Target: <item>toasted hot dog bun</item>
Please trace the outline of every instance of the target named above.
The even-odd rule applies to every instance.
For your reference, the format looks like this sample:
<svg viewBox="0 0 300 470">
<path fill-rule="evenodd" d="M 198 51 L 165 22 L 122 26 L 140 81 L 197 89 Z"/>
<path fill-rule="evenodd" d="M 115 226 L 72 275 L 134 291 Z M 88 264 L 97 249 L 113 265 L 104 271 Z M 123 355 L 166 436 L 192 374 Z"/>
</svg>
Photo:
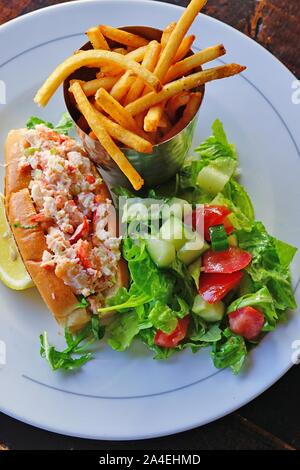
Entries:
<svg viewBox="0 0 300 470">
<path fill-rule="evenodd" d="M 60 279 L 55 274 L 54 269 L 48 270 L 40 266 L 43 253 L 47 248 L 45 236 L 43 231 L 39 226 L 31 229 L 26 229 L 13 226 L 17 221 L 26 226 L 32 224 L 31 219 L 36 213 L 28 188 L 25 188 L 11 194 L 8 203 L 8 219 L 11 226 L 16 241 L 26 267 L 41 295 L 43 299 L 59 324 L 64 327 L 68 327 L 74 330 L 80 329 L 85 323 L 89 321 L 89 316 L 84 308 L 78 309 L 78 300 L 70 288 Z"/>
<path fill-rule="evenodd" d="M 41 266 L 42 254 L 47 248 L 46 239 L 43 229 L 39 226 L 32 226 L 32 217 L 37 213 L 28 188 L 31 178 L 30 172 L 26 173 L 20 172 L 18 168 L 18 163 L 27 145 L 24 129 L 9 131 L 5 147 L 6 168 L 5 185 L 6 207 L 7 216 L 20 252 L 26 267 L 43 299 L 59 324 L 63 327 L 67 327 L 74 331 L 81 329 L 91 318 L 85 308 L 78 308 L 78 299 L 70 287 L 64 284 L 63 280 L 57 277 L 53 269 L 47 269 Z M 127 266 L 124 260 L 120 260 L 117 285 L 128 285 L 128 275 Z M 102 200 L 110 199 L 108 188 L 103 183 L 100 193 Z M 98 174 L 96 168 L 94 168 L 95 174 Z"/>
<path fill-rule="evenodd" d="M 5 158 L 6 162 L 5 185 L 5 195 L 6 207 L 8 207 L 10 197 L 12 194 L 28 187 L 31 178 L 30 173 L 21 173 L 18 169 L 18 163 L 23 153 L 26 146 L 26 142 L 23 136 L 23 130 L 13 130 L 9 132 L 5 145 Z"/>
</svg>

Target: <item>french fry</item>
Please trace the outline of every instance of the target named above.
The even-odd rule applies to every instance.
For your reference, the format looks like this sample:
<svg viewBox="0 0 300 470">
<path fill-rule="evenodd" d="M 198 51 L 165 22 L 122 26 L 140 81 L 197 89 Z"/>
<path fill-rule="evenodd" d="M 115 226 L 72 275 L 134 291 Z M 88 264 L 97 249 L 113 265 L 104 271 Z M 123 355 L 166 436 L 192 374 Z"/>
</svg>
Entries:
<svg viewBox="0 0 300 470">
<path fill-rule="evenodd" d="M 149 109 L 149 110 L 144 120 L 144 130 L 148 132 L 155 132 L 162 117 L 164 110 L 165 101 L 163 102 Z M 191 46 L 195 39 L 194 35 L 187 37 L 183 39 L 179 46 L 174 58 L 173 58 L 172 62 L 180 61 L 187 54 L 191 47 Z M 172 34 L 177 26 L 175 22 L 175 27 L 170 30 L 169 38 L 167 33 L 163 41 L 166 41 L 165 47 L 171 39 Z M 159 71 L 157 66 L 154 72 L 157 76 L 160 76 L 160 73 L 164 73 Z M 165 80 L 164 83 L 167 83 L 171 80 Z"/>
<path fill-rule="evenodd" d="M 97 25 L 96 27 L 90 28 L 86 33 L 86 34 L 94 49 L 97 49 L 110 50 L 110 48 L 101 31 L 99 27 Z"/>
<path fill-rule="evenodd" d="M 44 83 L 35 96 L 34 100 L 38 105 L 42 106 L 46 105 L 61 83 L 71 74 L 81 67 L 93 64 L 96 66 L 100 66 L 109 63 L 119 65 L 124 69 L 130 70 L 142 79 L 146 84 L 150 85 L 152 89 L 159 90 L 161 87 L 161 83 L 154 74 L 150 72 L 135 61 L 128 59 L 128 55 L 124 56 L 115 52 L 99 50 L 88 50 L 72 56 L 67 59 L 54 70 Z"/>
<path fill-rule="evenodd" d="M 170 119 L 174 122 L 176 119 L 176 114 L 179 108 L 183 107 L 184 105 L 185 107 L 188 102 L 190 97 L 190 93 L 188 92 L 182 92 L 173 96 L 168 102 L 166 107 L 166 111 L 168 115 L 169 119 Z"/>
<path fill-rule="evenodd" d="M 136 115 L 134 118 L 137 125 L 140 130 L 140 134 L 138 135 L 142 136 L 144 135 L 146 139 L 150 141 L 153 145 L 156 141 L 155 137 L 155 133 L 148 132 L 144 132 L 144 120 L 146 113 L 147 112 L 143 112 L 141 113 Z"/>
<path fill-rule="evenodd" d="M 188 125 L 188 124 L 194 117 L 197 113 L 200 105 L 202 97 L 201 93 L 192 93 L 181 118 L 163 137 L 163 140 L 168 140 L 177 134 Z"/>
<path fill-rule="evenodd" d="M 120 76 L 124 72 L 122 68 L 118 66 L 105 65 L 101 68 L 100 72 L 97 73 L 97 78 L 110 77 Z"/>
<path fill-rule="evenodd" d="M 149 154 L 152 153 L 152 144 L 148 141 L 133 132 L 113 121 L 105 116 L 99 111 L 97 110 L 99 121 L 111 136 L 118 141 L 131 148 L 139 152 L 145 153 Z"/>
<path fill-rule="evenodd" d="M 110 26 L 104 25 L 100 25 L 100 29 L 102 33 L 105 37 L 110 39 L 116 42 L 130 47 L 137 48 L 148 44 L 149 41 L 139 36 Z"/>
<path fill-rule="evenodd" d="M 126 55 L 128 51 L 127 50 L 127 49 L 120 47 L 118 48 L 113 48 L 112 51 L 123 55 Z"/>
<path fill-rule="evenodd" d="M 98 90 L 95 96 L 95 104 L 98 109 L 105 111 L 110 117 L 120 125 L 126 129 L 130 130 L 140 135 L 141 135 L 141 131 L 137 125 L 134 119 L 130 113 L 112 96 L 103 88 Z"/>
<path fill-rule="evenodd" d="M 158 125 L 159 128 L 163 128 L 164 129 L 169 128 L 171 127 L 171 123 L 169 119 L 169 118 L 165 112 L 164 112 L 160 121 Z"/>
<path fill-rule="evenodd" d="M 166 46 L 163 50 L 156 68 L 155 71 L 156 76 L 161 79 L 165 76 L 175 57 L 177 51 L 183 39 L 187 32 L 197 15 L 205 4 L 206 4 L 207 0 L 191 0 L 175 27 Z"/>
<path fill-rule="evenodd" d="M 137 124 L 140 129 L 143 129 L 144 123 L 145 114 L 147 113 L 143 112 L 138 114 L 137 114 L 134 119 L 135 119 L 135 120 Z"/>
<path fill-rule="evenodd" d="M 241 73 L 246 67 L 236 64 L 228 64 L 219 66 L 195 73 L 177 80 L 165 85 L 161 91 L 157 93 L 155 92 L 151 92 L 130 104 L 125 107 L 133 116 L 144 111 L 157 104 L 170 98 L 180 92 L 187 91 L 211 81 L 228 77 Z"/>
<path fill-rule="evenodd" d="M 168 83 L 174 80 L 179 77 L 185 76 L 195 68 L 200 66 L 221 56 L 226 53 L 225 47 L 222 44 L 210 47 L 198 52 L 191 56 L 186 58 L 183 60 L 178 62 L 171 66 L 163 80 L 163 83 Z"/>
<path fill-rule="evenodd" d="M 145 54 L 144 58 L 142 62 L 142 66 L 152 72 L 157 64 L 161 50 L 161 45 L 156 41 L 151 41 L 148 45 Z M 144 83 L 141 79 L 137 78 L 133 83 L 130 88 L 126 96 L 125 101 L 125 106 L 131 102 L 136 100 L 142 94 L 144 87 Z"/>
<path fill-rule="evenodd" d="M 147 132 L 156 132 L 157 129 L 161 120 L 164 110 L 164 106 L 165 102 L 162 102 L 152 107 L 148 110 L 147 114 L 144 119 L 144 130 Z"/>
<path fill-rule="evenodd" d="M 74 82 L 71 89 L 78 107 L 83 115 L 86 119 L 91 129 L 97 137 L 101 144 L 131 183 L 135 190 L 139 190 L 143 186 L 144 182 L 142 178 L 128 160 L 124 154 L 114 142 L 107 131 L 100 122 L 97 112 L 87 98 L 78 82 Z"/>
<path fill-rule="evenodd" d="M 191 46 L 190 41 L 194 41 L 195 37 L 186 38 L 183 40 L 184 37 L 197 15 L 204 5 L 206 4 L 207 0 L 192 0 L 189 4 L 174 28 L 166 45 L 163 50 L 157 65 L 153 73 L 162 81 L 173 61 L 175 60 L 179 60 L 185 56 Z M 158 105 L 153 110 L 149 110 L 145 119 L 144 128 L 154 127 L 155 123 L 159 122 L 163 112 L 163 105 Z M 151 118 L 153 122 L 151 124 Z"/>
<path fill-rule="evenodd" d="M 144 185 L 143 179 L 132 165 L 120 147 L 130 148 L 142 153 L 152 153 L 154 145 L 170 139 L 186 127 L 196 114 L 201 104 L 202 92 L 198 90 L 200 86 L 211 81 L 228 77 L 241 73 L 246 68 L 238 64 L 228 64 L 195 73 L 195 69 L 225 54 L 225 47 L 221 44 L 207 48 L 192 55 L 188 54 L 196 37 L 187 31 L 207 0 L 191 0 L 178 21 L 170 23 L 162 33 L 160 41 L 150 41 L 138 35 L 106 25 L 91 27 L 86 33 L 93 47 L 93 50 L 80 50 L 57 67 L 38 91 L 34 99 L 39 106 L 45 106 L 61 83 L 77 70 L 83 67 L 98 69 L 93 75 L 95 79 L 87 81 L 70 80 L 69 92 L 73 94 L 79 113 L 77 125 L 93 139 L 98 140 L 137 191 Z"/>
<path fill-rule="evenodd" d="M 76 80 L 72 80 L 70 81 L 70 85 L 72 85 L 74 81 L 79 81 L 85 94 L 89 97 L 95 95 L 95 94 L 99 88 L 105 88 L 103 89 L 110 91 L 113 86 L 119 79 L 119 75 L 115 77 L 105 77 L 88 81 Z"/>
<path fill-rule="evenodd" d="M 161 45 L 163 49 L 164 49 L 170 38 L 171 34 L 175 28 L 176 26 L 176 22 L 171 22 L 164 30 L 162 34 L 161 41 Z"/>
<path fill-rule="evenodd" d="M 131 71 L 126 71 L 115 84 L 111 90 L 110 92 L 111 96 L 115 98 L 117 101 L 121 101 L 124 98 L 131 86 L 134 82 L 136 78 L 132 73 Z"/>
<path fill-rule="evenodd" d="M 190 35 L 190 36 L 185 37 L 182 41 L 173 59 L 172 63 L 175 63 L 182 60 L 182 59 L 186 57 L 187 54 L 190 50 L 195 39 L 195 37 L 194 35 Z"/>
<path fill-rule="evenodd" d="M 151 129 L 153 133 L 157 129 L 156 125 L 160 120 L 164 111 L 164 104 L 160 104 L 149 110 L 144 122 L 144 129 L 147 130 Z M 179 61 L 186 56 L 192 45 L 195 39 L 194 34 L 183 39 L 181 43 L 173 60 L 173 62 Z M 165 80 L 164 83 L 167 83 L 171 80 Z"/>
<path fill-rule="evenodd" d="M 110 65 L 106 65 L 102 67 L 101 71 L 98 75 L 97 73 L 97 78 L 100 78 L 104 76 L 112 76 L 119 75 L 125 71 L 122 68 L 115 65 L 114 66 Z M 129 53 L 125 55 L 128 59 L 133 60 L 137 62 L 142 62 L 143 59 L 146 51 L 147 50 L 147 46 L 143 46 L 137 49 L 136 49 Z"/>
<path fill-rule="evenodd" d="M 144 121 L 144 130 L 149 131 L 155 132 L 157 128 L 158 123 L 161 119 L 162 115 L 164 111 L 164 103 L 155 106 L 149 110 L 147 115 Z M 173 60 L 175 63 L 185 57 L 189 51 L 195 39 L 195 35 L 191 35 L 184 38 L 181 43 Z M 163 83 L 167 83 L 172 80 L 163 79 Z M 184 74 L 178 75 L 179 76 L 183 76 Z"/>
</svg>

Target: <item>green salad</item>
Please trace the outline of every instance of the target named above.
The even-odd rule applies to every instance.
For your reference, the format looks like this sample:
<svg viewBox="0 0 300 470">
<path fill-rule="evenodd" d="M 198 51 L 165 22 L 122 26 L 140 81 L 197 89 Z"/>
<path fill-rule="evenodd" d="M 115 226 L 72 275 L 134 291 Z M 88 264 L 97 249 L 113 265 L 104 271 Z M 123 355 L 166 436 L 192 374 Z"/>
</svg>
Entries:
<svg viewBox="0 0 300 470">
<path fill-rule="evenodd" d="M 212 127 L 212 135 L 196 148 L 193 156 L 188 158 L 180 172 L 166 185 L 134 194 L 123 188 L 115 188 L 114 192 L 119 201 L 119 209 L 122 223 L 126 229 L 122 239 L 122 254 L 128 265 L 130 280 L 129 288 L 121 287 L 99 312 L 83 330 L 75 335 L 65 331 L 66 347 L 65 351 L 58 351 L 49 343 L 47 333 L 41 335 L 41 353 L 48 361 L 53 369 L 77 369 L 92 358 L 91 344 L 100 339 L 107 342 L 112 349 L 122 352 L 131 347 L 134 341 L 141 341 L 152 351 L 154 359 L 163 360 L 188 348 L 194 353 L 206 347 L 216 368 L 230 367 L 234 373 L 238 373 L 244 365 L 249 352 L 264 336 L 287 318 L 287 311 L 296 307 L 289 270 L 296 248 L 269 235 L 263 223 L 255 219 L 252 203 L 247 193 L 238 181 L 239 170 L 237 153 L 234 145 L 229 143 L 220 121 L 216 120 Z M 64 129 L 69 130 L 66 120 L 60 124 Z M 85 298 L 81 298 L 78 303 L 85 307 Z M 116 312 L 108 322 L 112 312 Z"/>
</svg>

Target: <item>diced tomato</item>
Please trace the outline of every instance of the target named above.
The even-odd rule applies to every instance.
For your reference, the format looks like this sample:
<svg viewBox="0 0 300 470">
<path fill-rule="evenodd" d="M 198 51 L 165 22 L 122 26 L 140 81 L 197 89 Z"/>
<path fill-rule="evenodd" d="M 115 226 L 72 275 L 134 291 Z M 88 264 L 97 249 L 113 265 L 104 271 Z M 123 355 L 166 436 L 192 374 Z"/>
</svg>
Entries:
<svg viewBox="0 0 300 470">
<path fill-rule="evenodd" d="M 94 184 L 96 180 L 94 176 L 92 175 L 86 175 L 85 177 L 87 182 L 90 184 Z"/>
<path fill-rule="evenodd" d="M 189 217 L 187 217 L 186 223 L 191 224 L 196 231 L 198 225 L 198 231 L 204 231 L 204 236 L 205 240 L 210 241 L 209 227 L 221 224 L 224 224 L 227 233 L 232 233 L 233 228 L 227 218 L 227 216 L 232 213 L 228 208 L 224 206 L 212 205 L 203 205 L 195 210 L 192 214 L 189 221 Z M 203 219 L 203 224 L 201 223 Z"/>
<path fill-rule="evenodd" d="M 76 249 L 76 253 L 82 265 L 85 269 L 91 268 L 92 267 L 91 263 L 89 259 L 90 247 L 88 242 L 86 241 L 80 240 L 80 242 Z"/>
<path fill-rule="evenodd" d="M 174 331 L 169 334 L 167 334 L 160 330 L 157 331 L 154 338 L 154 343 L 158 346 L 165 348 L 175 348 L 186 336 L 189 324 L 190 319 L 188 315 L 182 319 L 178 320 L 177 326 Z"/>
<path fill-rule="evenodd" d="M 230 274 L 211 274 L 201 273 L 199 283 L 199 294 L 209 303 L 214 303 L 222 299 L 227 293 L 238 285 L 243 277 L 243 273 L 241 271 Z"/>
<path fill-rule="evenodd" d="M 229 247 L 226 251 L 216 252 L 211 249 L 205 252 L 202 259 L 204 271 L 206 273 L 225 273 L 227 274 L 242 270 L 251 262 L 252 258 L 251 254 L 239 248 L 235 247 Z"/>
<path fill-rule="evenodd" d="M 229 319 L 229 324 L 230 328 L 234 333 L 242 336 L 248 340 L 252 340 L 256 338 L 260 333 L 263 327 L 265 320 L 264 316 L 262 312 L 250 306 L 246 306 L 228 314 Z"/>
<path fill-rule="evenodd" d="M 74 233 L 69 240 L 72 245 L 85 236 L 88 235 L 89 231 L 89 223 L 87 217 L 84 216 L 83 222 L 78 226 Z"/>
</svg>

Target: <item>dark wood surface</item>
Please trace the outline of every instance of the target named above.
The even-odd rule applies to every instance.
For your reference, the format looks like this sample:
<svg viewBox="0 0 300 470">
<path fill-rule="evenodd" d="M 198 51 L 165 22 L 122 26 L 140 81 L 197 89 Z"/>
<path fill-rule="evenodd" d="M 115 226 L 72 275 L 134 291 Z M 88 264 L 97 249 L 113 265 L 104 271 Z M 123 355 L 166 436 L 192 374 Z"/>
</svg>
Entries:
<svg viewBox="0 0 300 470">
<path fill-rule="evenodd" d="M 281 380 L 262 395 L 235 413 L 208 425 L 183 433 L 158 439 L 130 442 L 118 442 L 92 441 L 62 436 L 37 429 L 0 414 L 0 450 L 7 448 L 14 449 L 89 449 L 102 450 L 113 449 L 120 450 L 147 449 L 173 450 L 234 449 L 265 450 L 272 449 L 285 450 L 300 449 L 300 408 L 299 404 L 300 382 L 300 370 L 296 365 Z M 296 76 L 300 78 L 300 47 L 299 36 L 300 14 L 300 0 L 209 0 L 204 12 L 235 27 L 259 42 L 280 59 Z M 33 10 L 62 2 L 53 0 L 14 0 L 10 1 L 0 0 L 0 24 Z M 169 3 L 186 5 L 189 0 L 170 0 Z"/>
</svg>

